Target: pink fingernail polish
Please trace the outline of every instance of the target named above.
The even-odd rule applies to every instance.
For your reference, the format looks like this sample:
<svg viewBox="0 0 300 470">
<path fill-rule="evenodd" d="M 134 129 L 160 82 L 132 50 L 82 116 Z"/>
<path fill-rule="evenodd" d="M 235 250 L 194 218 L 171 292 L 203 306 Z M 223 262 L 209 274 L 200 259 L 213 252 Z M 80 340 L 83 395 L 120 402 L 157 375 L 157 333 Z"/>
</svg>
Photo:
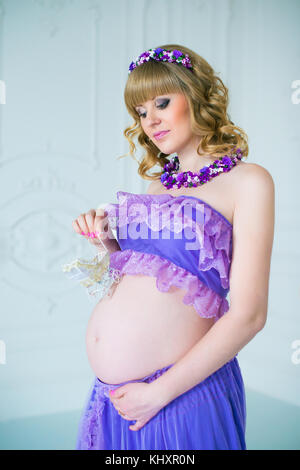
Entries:
<svg viewBox="0 0 300 470">
<path fill-rule="evenodd" d="M 86 234 L 82 231 L 81 234 L 84 235 Z"/>
</svg>

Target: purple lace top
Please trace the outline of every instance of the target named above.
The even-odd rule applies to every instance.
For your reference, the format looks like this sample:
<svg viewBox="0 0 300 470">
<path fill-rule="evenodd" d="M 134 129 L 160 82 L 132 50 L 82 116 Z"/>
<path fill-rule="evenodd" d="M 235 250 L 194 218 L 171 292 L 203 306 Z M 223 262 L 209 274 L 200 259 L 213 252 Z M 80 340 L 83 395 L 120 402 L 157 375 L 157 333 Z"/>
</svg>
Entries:
<svg viewBox="0 0 300 470">
<path fill-rule="evenodd" d="M 201 317 L 218 319 L 230 308 L 226 297 L 229 291 L 229 277 L 232 254 L 232 225 L 223 215 L 204 201 L 196 197 L 183 195 L 175 196 L 168 194 L 137 194 L 121 191 L 117 193 L 118 204 L 109 203 L 105 208 L 108 214 L 108 220 L 110 227 L 116 230 L 118 242 L 121 249 L 110 254 L 110 267 L 117 269 L 123 274 L 142 274 L 156 277 L 156 286 L 162 292 L 167 292 L 172 285 L 181 288 L 186 291 L 183 301 L 186 305 L 193 305 L 197 312 Z"/>
</svg>

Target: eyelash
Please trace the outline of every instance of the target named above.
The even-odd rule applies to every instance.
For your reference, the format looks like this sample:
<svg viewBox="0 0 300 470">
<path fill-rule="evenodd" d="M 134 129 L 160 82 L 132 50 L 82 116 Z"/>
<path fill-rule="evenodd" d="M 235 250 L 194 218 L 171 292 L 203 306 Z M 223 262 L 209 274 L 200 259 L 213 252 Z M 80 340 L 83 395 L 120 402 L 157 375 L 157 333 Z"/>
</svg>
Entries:
<svg viewBox="0 0 300 470">
<path fill-rule="evenodd" d="M 166 100 L 165 102 L 158 106 L 158 108 L 163 109 L 168 105 L 170 100 Z M 142 118 L 143 118 L 144 115 L 145 117 L 145 113 L 139 114 L 139 117 Z"/>
</svg>

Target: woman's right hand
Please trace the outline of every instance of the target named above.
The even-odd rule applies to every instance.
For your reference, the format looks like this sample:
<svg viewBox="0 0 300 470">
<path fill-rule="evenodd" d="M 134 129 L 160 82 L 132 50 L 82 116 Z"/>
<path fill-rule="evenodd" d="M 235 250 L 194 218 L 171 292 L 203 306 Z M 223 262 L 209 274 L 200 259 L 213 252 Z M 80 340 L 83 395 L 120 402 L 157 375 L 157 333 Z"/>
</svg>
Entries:
<svg viewBox="0 0 300 470">
<path fill-rule="evenodd" d="M 104 209 L 98 208 L 97 210 L 91 209 L 86 213 L 80 214 L 79 217 L 72 222 L 72 225 L 76 233 L 80 234 L 86 238 L 89 242 L 95 246 L 104 247 L 99 239 L 103 240 L 103 243 L 107 242 L 107 240 L 115 239 L 115 238 L 109 226 L 107 218 L 107 213 Z"/>
</svg>

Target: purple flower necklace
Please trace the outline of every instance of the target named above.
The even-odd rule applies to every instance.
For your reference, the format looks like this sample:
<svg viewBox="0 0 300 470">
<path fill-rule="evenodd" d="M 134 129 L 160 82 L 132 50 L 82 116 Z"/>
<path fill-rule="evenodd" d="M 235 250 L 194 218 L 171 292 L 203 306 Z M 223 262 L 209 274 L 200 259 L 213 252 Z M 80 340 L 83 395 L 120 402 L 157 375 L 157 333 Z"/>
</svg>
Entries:
<svg viewBox="0 0 300 470">
<path fill-rule="evenodd" d="M 239 147 L 231 156 L 224 155 L 221 159 L 217 159 L 211 164 L 200 169 L 199 173 L 194 173 L 189 171 L 178 173 L 180 168 L 179 159 L 177 155 L 171 158 L 170 162 L 164 165 L 163 172 L 161 176 L 161 183 L 168 189 L 184 187 L 195 187 L 204 184 L 222 172 L 229 172 L 237 163 L 237 161 L 242 159 L 243 153 Z"/>
</svg>

